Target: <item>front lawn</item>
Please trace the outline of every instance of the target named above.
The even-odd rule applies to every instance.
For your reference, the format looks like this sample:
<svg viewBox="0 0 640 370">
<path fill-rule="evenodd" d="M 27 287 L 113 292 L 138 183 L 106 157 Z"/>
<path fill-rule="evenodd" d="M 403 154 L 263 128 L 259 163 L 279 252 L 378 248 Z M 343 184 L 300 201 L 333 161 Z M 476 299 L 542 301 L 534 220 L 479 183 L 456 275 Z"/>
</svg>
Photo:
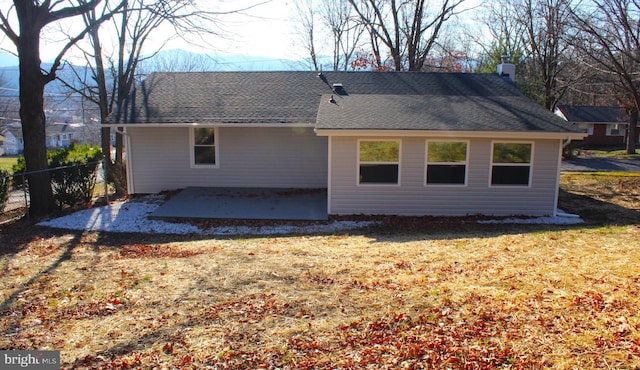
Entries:
<svg viewBox="0 0 640 370">
<path fill-rule="evenodd" d="M 17 163 L 17 157 L 0 157 L 0 169 L 2 169 L 7 170 L 11 172 L 13 165 Z"/>
<path fill-rule="evenodd" d="M 67 232 L 9 224 L 0 231 L 2 313 L 0 317 L 0 349 L 60 349 L 64 368 L 136 368 L 293 369 L 498 368 L 521 369 L 633 368 L 640 366 L 640 249 L 637 240 L 640 233 L 640 177 L 605 179 L 574 174 L 563 177 L 561 206 L 565 211 L 590 210 L 586 224 L 576 226 L 510 225 L 481 225 L 449 219 L 408 219 L 352 234 L 214 239 L 180 236 Z"/>
<path fill-rule="evenodd" d="M 587 158 L 592 157 L 610 158 L 617 159 L 640 160 L 640 148 L 636 154 L 627 154 L 625 149 L 613 149 L 609 150 L 603 149 L 586 149 L 584 150 L 580 150 L 580 155 Z"/>
</svg>

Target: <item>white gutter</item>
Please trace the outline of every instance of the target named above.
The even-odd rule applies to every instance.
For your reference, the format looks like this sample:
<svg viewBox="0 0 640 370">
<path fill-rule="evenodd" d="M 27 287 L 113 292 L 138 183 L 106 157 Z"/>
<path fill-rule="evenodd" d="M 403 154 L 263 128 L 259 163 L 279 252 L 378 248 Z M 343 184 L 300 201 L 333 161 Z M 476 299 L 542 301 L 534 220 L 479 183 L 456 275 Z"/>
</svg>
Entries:
<svg viewBox="0 0 640 370">
<path fill-rule="evenodd" d="M 417 130 L 334 130 L 315 129 L 316 135 L 321 136 L 365 137 L 422 137 L 445 138 L 457 138 L 464 137 L 500 139 L 559 139 L 563 140 L 572 139 L 581 139 L 588 135 L 584 133 L 550 132 L 524 131 L 441 131 Z"/>
</svg>

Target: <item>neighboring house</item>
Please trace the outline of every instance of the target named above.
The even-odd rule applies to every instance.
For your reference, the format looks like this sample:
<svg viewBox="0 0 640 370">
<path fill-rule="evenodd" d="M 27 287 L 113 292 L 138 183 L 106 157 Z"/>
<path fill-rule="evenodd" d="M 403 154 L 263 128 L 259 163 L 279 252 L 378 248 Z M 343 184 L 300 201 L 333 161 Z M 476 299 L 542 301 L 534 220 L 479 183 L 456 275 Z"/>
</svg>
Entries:
<svg viewBox="0 0 640 370">
<path fill-rule="evenodd" d="M 192 72 L 188 73 L 154 73 L 137 86 L 126 102 L 122 121 L 108 125 L 124 128 L 127 148 L 128 188 L 134 194 L 192 187 L 326 188 L 328 214 L 449 215 L 549 215 L 556 214 L 562 146 L 571 139 L 580 139 L 585 135 L 581 131 L 528 99 L 512 83 L 495 74 L 398 72 Z"/>
<path fill-rule="evenodd" d="M 83 130 L 81 125 L 64 123 L 55 123 L 46 126 L 46 145 L 48 149 L 65 148 L 74 143 L 78 143 L 83 141 Z"/>
<path fill-rule="evenodd" d="M 556 108 L 555 113 L 567 121 L 572 123 L 583 130 L 588 134 L 583 140 L 583 145 L 590 146 L 621 146 L 625 144 L 628 129 L 629 119 L 628 115 L 622 108 L 613 106 L 595 106 L 573 105 L 560 105 Z M 636 133 L 640 133 L 639 128 Z"/>
<path fill-rule="evenodd" d="M 53 149 L 67 147 L 72 143 L 81 142 L 83 139 L 83 129 L 80 125 L 72 124 L 56 124 L 47 125 L 46 130 L 46 148 Z M 5 155 L 18 155 L 22 153 L 24 149 L 24 143 L 21 125 L 18 123 L 9 123 L 0 133 L 6 138 L 2 143 L 2 149 Z"/>
<path fill-rule="evenodd" d="M 4 137 L 4 141 L 2 143 L 2 149 L 3 155 L 16 155 L 21 154 L 24 148 L 24 143 L 23 139 L 21 126 L 19 124 L 11 123 L 5 126 L 0 133 Z"/>
</svg>

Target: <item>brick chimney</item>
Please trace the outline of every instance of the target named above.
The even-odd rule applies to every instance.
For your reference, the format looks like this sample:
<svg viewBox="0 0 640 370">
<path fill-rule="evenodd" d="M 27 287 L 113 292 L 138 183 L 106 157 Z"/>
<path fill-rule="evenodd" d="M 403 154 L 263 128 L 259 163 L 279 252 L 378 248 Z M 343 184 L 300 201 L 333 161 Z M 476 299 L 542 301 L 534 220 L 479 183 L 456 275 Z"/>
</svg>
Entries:
<svg viewBox="0 0 640 370">
<path fill-rule="evenodd" d="M 497 72 L 502 78 L 507 79 L 511 82 L 515 82 L 515 65 L 510 63 L 509 61 L 509 57 L 508 55 L 504 55 L 501 57 L 502 61 L 497 67 Z"/>
</svg>

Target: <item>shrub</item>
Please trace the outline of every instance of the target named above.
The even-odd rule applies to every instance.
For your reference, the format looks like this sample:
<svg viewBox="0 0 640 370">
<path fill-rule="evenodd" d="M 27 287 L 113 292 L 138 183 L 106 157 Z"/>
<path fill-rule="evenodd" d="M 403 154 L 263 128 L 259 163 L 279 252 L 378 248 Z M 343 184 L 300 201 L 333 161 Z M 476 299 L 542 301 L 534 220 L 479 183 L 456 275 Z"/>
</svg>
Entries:
<svg viewBox="0 0 640 370">
<path fill-rule="evenodd" d="M 0 211 L 1 213 L 4 209 L 8 200 L 11 183 L 11 176 L 9 172 L 0 168 Z"/>
<path fill-rule="evenodd" d="M 26 172 L 26 163 L 24 157 L 18 157 L 16 162 L 12 167 L 12 173 L 15 175 L 13 181 L 13 185 L 15 186 L 19 186 L 23 184 L 23 176 L 17 176 Z"/>
<path fill-rule="evenodd" d="M 575 159 L 580 151 L 580 148 L 582 143 L 580 141 L 576 142 L 577 141 L 573 141 L 568 145 L 563 147 L 563 150 L 562 155 L 564 160 L 566 160 Z"/>
<path fill-rule="evenodd" d="M 87 145 L 72 145 L 67 148 L 58 149 L 48 152 L 48 164 L 50 168 L 63 167 L 55 170 L 51 173 L 52 187 L 54 194 L 54 198 L 60 207 L 65 205 L 72 206 L 89 203 L 91 200 L 96 181 L 96 170 L 100 161 L 103 157 L 101 150 L 97 147 L 91 147 Z"/>
</svg>

